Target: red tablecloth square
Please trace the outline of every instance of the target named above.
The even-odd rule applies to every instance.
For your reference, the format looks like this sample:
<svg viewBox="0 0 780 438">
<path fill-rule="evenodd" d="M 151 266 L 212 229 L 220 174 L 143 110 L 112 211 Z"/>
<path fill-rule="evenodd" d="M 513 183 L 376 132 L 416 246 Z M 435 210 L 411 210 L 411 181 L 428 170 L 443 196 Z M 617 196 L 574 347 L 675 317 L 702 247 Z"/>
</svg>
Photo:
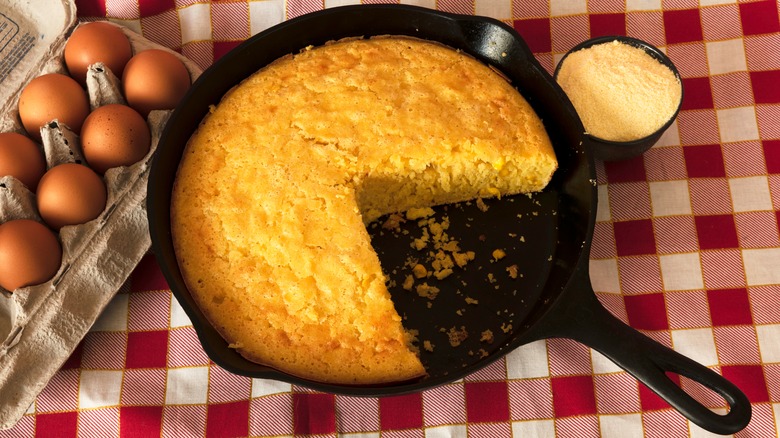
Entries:
<svg viewBox="0 0 780 438">
<path fill-rule="evenodd" d="M 333 394 L 311 393 L 293 393 L 293 415 L 294 423 L 293 428 L 295 434 L 327 434 L 336 432 L 335 401 Z"/>
<path fill-rule="evenodd" d="M 649 255 L 625 257 L 618 258 L 618 266 L 620 274 L 620 283 L 622 295 L 631 295 L 644 294 L 658 291 L 663 289 L 662 277 L 658 257 L 654 254 Z"/>
<path fill-rule="evenodd" d="M 587 415 L 593 415 L 597 413 L 593 377 L 592 375 L 573 375 L 575 376 L 555 377 L 551 378 L 551 385 L 553 397 L 553 407 L 555 417 L 563 417 Z"/>
<path fill-rule="evenodd" d="M 485 438 L 508 437 L 512 436 L 511 427 L 507 421 L 503 423 L 492 423 L 470 424 L 468 427 L 468 438 Z"/>
<path fill-rule="evenodd" d="M 652 220 L 647 219 L 643 220 L 638 220 L 619 222 L 614 222 L 615 239 L 618 256 L 625 256 L 647 254 L 654 254 L 656 251 Z"/>
<path fill-rule="evenodd" d="M 696 230 L 693 216 L 683 215 L 685 216 L 675 216 L 657 217 L 653 219 L 657 248 L 659 254 L 671 254 L 695 251 L 699 249 L 699 244 L 696 235 Z"/>
<path fill-rule="evenodd" d="M 250 36 L 249 29 L 249 10 L 245 2 L 232 2 L 230 3 L 215 3 L 211 5 L 211 14 L 213 35 L 213 39 L 217 41 L 242 41 L 246 39 Z"/>
<path fill-rule="evenodd" d="M 764 140 L 762 143 L 768 173 L 775 174 L 780 174 L 780 140 Z"/>
<path fill-rule="evenodd" d="M 645 168 L 644 159 L 641 155 L 636 157 L 625 160 L 618 161 L 604 162 L 604 167 L 609 183 L 616 183 L 642 181 L 646 180 L 646 173 Z"/>
<path fill-rule="evenodd" d="M 709 77 L 693 77 L 689 78 L 683 78 L 684 97 L 681 108 L 685 110 L 700 109 L 713 108 L 713 98 L 710 80 Z"/>
<path fill-rule="evenodd" d="M 241 400 L 243 401 L 221 404 L 209 404 L 207 410 L 206 433 L 206 438 L 222 438 L 248 436 L 249 429 L 249 400 Z"/>
<path fill-rule="evenodd" d="M 671 44 L 698 41 L 702 41 L 702 34 L 701 19 L 699 9 L 684 9 L 682 10 L 670 10 L 664 11 L 664 21 L 667 43 Z"/>
<path fill-rule="evenodd" d="M 622 12 L 626 10 L 624 0 L 601 0 L 597 2 L 587 2 L 587 9 L 589 13 L 609 13 Z"/>
<path fill-rule="evenodd" d="M 165 369 L 158 368 L 154 369 L 131 369 L 125 370 L 122 386 L 121 401 L 123 405 L 163 405 L 165 399 L 167 374 Z"/>
<path fill-rule="evenodd" d="M 583 15 L 572 15 L 568 16 L 559 16 L 551 17 L 551 22 L 552 50 L 555 52 L 565 53 L 581 42 L 589 38 L 589 30 L 588 17 Z"/>
<path fill-rule="evenodd" d="M 218 366 L 215 365 L 210 367 L 209 380 L 209 386 L 208 403 L 222 403 L 249 399 L 251 394 L 251 379 L 247 377 L 234 374 L 229 372 Z"/>
<path fill-rule="evenodd" d="M 619 35 L 623 36 L 626 35 L 626 15 L 622 13 L 614 13 L 610 14 L 591 14 L 589 18 L 591 33 L 591 37 Z"/>
<path fill-rule="evenodd" d="M 287 14 L 287 18 L 289 19 L 297 17 L 304 14 L 317 11 L 322 10 L 324 4 L 322 1 L 308 0 L 289 0 L 286 2 Z"/>
<path fill-rule="evenodd" d="M 379 398 L 344 396 L 336 396 L 335 401 L 336 411 L 339 415 L 338 421 L 339 432 L 344 433 L 350 433 L 368 430 L 377 430 L 380 428 L 379 423 Z M 442 398 L 440 397 L 435 397 L 431 403 Z"/>
<path fill-rule="evenodd" d="M 551 35 L 551 27 L 549 18 L 538 18 L 534 19 L 528 19 L 516 20 L 513 22 L 514 28 L 524 39 L 532 52 L 538 52 L 543 53 L 550 52 L 552 48 Z"/>
<path fill-rule="evenodd" d="M 87 369 L 106 369 L 121 370 L 125 364 L 125 353 L 127 346 L 127 335 L 123 332 L 92 332 L 83 340 L 83 349 L 84 353 L 81 363 L 81 367 Z"/>
<path fill-rule="evenodd" d="M 654 392 L 642 383 L 639 383 L 639 395 L 641 407 L 643 411 L 654 411 L 658 410 L 669 409 L 670 405 Z M 666 373 L 667 377 L 669 378 L 679 386 L 680 384 L 680 378 L 678 375 L 671 373 Z"/>
<path fill-rule="evenodd" d="M 38 396 L 36 402 L 36 409 L 38 413 L 72 410 L 78 409 L 79 386 L 80 370 L 76 369 L 61 370 L 54 375 L 47 385 Z"/>
<path fill-rule="evenodd" d="M 100 438 L 121 436 L 119 421 L 120 411 L 118 407 L 84 410 L 79 413 L 78 433 L 79 437 L 90 438 L 95 437 Z M 137 437 L 142 435 L 137 434 L 133 434 L 129 436 Z"/>
<path fill-rule="evenodd" d="M 549 2 L 529 2 L 526 0 L 512 0 L 512 16 L 518 18 L 531 18 L 550 15 L 549 6 Z"/>
<path fill-rule="evenodd" d="M 126 368 L 161 368 L 166 366 L 166 360 L 168 344 L 168 330 L 158 330 L 160 331 L 138 332 L 128 332 L 127 338 Z"/>
<path fill-rule="evenodd" d="M 553 405 L 551 395 L 552 393 L 550 379 L 544 378 L 537 379 L 522 379 L 509 381 L 509 386 L 511 417 L 512 420 L 530 420 L 542 418 L 551 418 L 553 415 Z"/>
<path fill-rule="evenodd" d="M 657 46 L 665 46 L 666 42 L 663 27 L 663 15 L 661 11 L 645 11 L 629 12 L 626 16 L 626 30 L 628 36 L 638 38 L 650 44 Z"/>
<path fill-rule="evenodd" d="M 713 326 L 735 325 L 742 324 L 752 324 L 752 319 L 747 291 L 746 289 L 741 288 L 739 289 L 729 289 L 711 290 L 707 291 L 708 299 Z"/>
<path fill-rule="evenodd" d="M 748 72 L 744 71 L 732 72 L 714 76 L 710 78 L 712 85 L 713 100 L 716 108 L 726 108 L 753 105 L 754 103 L 750 77 Z"/>
<path fill-rule="evenodd" d="M 733 215 L 713 215 L 709 216 L 695 216 L 696 230 L 699 242 L 700 249 L 731 248 L 739 247 L 736 228 Z"/>
<path fill-rule="evenodd" d="M 590 257 L 596 259 L 604 259 L 616 257 L 616 252 L 614 242 L 614 230 L 610 222 L 597 222 L 595 225 L 594 234 L 601 237 L 598 239 L 594 239 L 592 243 Z"/>
<path fill-rule="evenodd" d="M 464 387 L 466 400 L 467 418 L 468 422 L 500 422 L 509 420 L 509 404 L 507 383 L 503 381 L 501 382 L 475 382 L 465 383 Z"/>
<path fill-rule="evenodd" d="M 600 435 L 600 427 L 598 417 L 595 415 L 589 415 L 585 416 L 575 416 L 563 418 L 557 418 L 555 421 L 555 438 L 579 438 L 587 436 L 591 436 L 595 437 Z"/>
<path fill-rule="evenodd" d="M 380 423 L 383 430 L 392 430 L 418 428 L 423 427 L 422 402 L 422 395 L 419 393 L 406 395 L 381 398 L 379 402 Z M 435 405 L 432 409 L 436 410 Z"/>
<path fill-rule="evenodd" d="M 644 438 L 657 438 L 684 437 L 689 435 L 689 423 L 682 415 L 671 409 L 666 409 L 647 412 L 643 412 L 642 416 L 645 433 Z"/>
<path fill-rule="evenodd" d="M 289 393 L 283 393 L 274 395 L 256 398 L 251 400 L 250 415 L 250 427 L 249 434 L 253 436 L 266 436 L 291 435 L 293 431 L 293 403 L 293 396 Z M 370 430 L 375 430 L 375 427 Z"/>
<path fill-rule="evenodd" d="M 636 379 L 626 372 L 612 374 L 596 375 L 594 378 L 596 394 L 599 402 L 598 406 L 600 414 L 623 414 L 634 413 L 640 411 L 638 388 Z"/>
<path fill-rule="evenodd" d="M 728 181 L 724 178 L 693 178 L 688 180 L 692 208 L 694 215 L 701 215 L 728 214 L 733 214 L 733 209 Z"/>
<path fill-rule="evenodd" d="M 36 416 L 36 436 L 65 438 L 77 436 L 78 412 L 61 412 L 63 413 L 40 414 Z"/>
<path fill-rule="evenodd" d="M 730 5 L 719 5 L 703 8 L 701 8 L 702 27 L 705 40 L 722 40 L 742 37 L 739 9 L 735 3 Z"/>
<path fill-rule="evenodd" d="M 239 45 L 243 41 L 215 41 L 213 44 L 213 61 L 216 61 L 220 58 L 226 54 L 231 50 Z"/>
<path fill-rule="evenodd" d="M 780 103 L 780 71 L 754 71 L 750 72 L 750 76 L 755 102 L 759 104 L 766 103 L 774 104 L 775 103 Z"/>
<path fill-rule="evenodd" d="M 667 304 L 669 324 L 671 330 L 682 329 L 694 329 L 708 326 L 711 322 L 709 317 L 708 304 L 705 291 L 682 291 L 680 292 L 666 292 L 665 299 Z"/>
<path fill-rule="evenodd" d="M 131 331 L 154 330 L 165 330 L 169 327 L 170 321 L 171 291 L 151 291 L 147 292 L 129 294 L 128 306 L 127 329 Z"/>
<path fill-rule="evenodd" d="M 713 332 L 716 345 L 721 346 L 717 349 L 718 361 L 721 365 L 740 365 L 761 364 L 761 360 L 757 336 L 755 327 L 751 325 L 737 325 L 733 326 L 722 326 L 713 328 Z"/>
<path fill-rule="evenodd" d="M 701 251 L 701 260 L 702 272 L 704 279 L 704 286 L 709 289 L 717 289 L 740 288 L 746 286 L 744 268 L 741 251 L 739 248 L 727 249 Z M 704 325 L 710 325 L 709 321 Z"/>
<path fill-rule="evenodd" d="M 174 48 L 180 48 L 182 42 L 181 37 L 181 28 L 177 11 L 174 9 L 170 9 L 156 15 L 146 16 L 142 12 L 141 27 L 151 30 L 143 33 L 145 37 L 152 41 L 167 47 Z"/>
<path fill-rule="evenodd" d="M 178 438 L 184 436 L 197 436 L 202 437 L 204 433 L 206 425 L 206 405 L 168 405 L 164 407 L 162 431 L 162 438 Z"/>
<path fill-rule="evenodd" d="M 685 146 L 690 145 L 720 144 L 720 136 L 717 118 L 715 110 L 708 110 L 681 111 L 678 116 L 679 134 L 681 144 Z"/>
<path fill-rule="evenodd" d="M 652 148 L 644 153 L 644 161 L 647 179 L 650 182 L 660 181 L 681 180 L 687 179 L 687 174 L 685 161 L 682 147 L 678 146 L 669 146 L 665 147 L 658 147 Z"/>
<path fill-rule="evenodd" d="M 441 11 L 459 14 L 474 14 L 474 7 L 472 2 L 466 2 L 459 0 L 437 0 L 437 9 L 441 10 Z M 387 1 L 377 1 L 377 3 L 387 3 Z"/>
<path fill-rule="evenodd" d="M 759 1 L 747 3 L 740 3 L 739 6 L 742 22 L 742 30 L 745 35 L 755 35 L 759 34 L 772 33 L 780 31 L 780 20 L 778 16 L 777 2 L 770 0 Z"/>
<path fill-rule="evenodd" d="M 663 293 L 653 293 L 649 294 L 624 296 L 629 323 L 633 328 L 643 330 L 668 330 L 669 326 L 666 310 L 665 299 Z"/>
<path fill-rule="evenodd" d="M 155 257 L 152 255 L 146 255 L 141 260 L 131 275 L 130 280 L 130 284 L 131 292 L 160 291 L 168 291 L 169 287 L 164 277 Z"/>
<path fill-rule="evenodd" d="M 193 327 L 189 326 L 175 329 L 170 331 L 169 335 L 168 366 L 173 367 L 200 366 L 207 365 L 209 360 L 200 343 Z"/>
<path fill-rule="evenodd" d="M 750 212 L 737 213 L 734 215 L 741 248 L 765 248 L 771 246 L 780 246 L 780 237 L 778 234 L 776 223 L 776 212 L 768 211 L 754 211 Z"/>
<path fill-rule="evenodd" d="M 79 15 L 84 16 L 106 17 L 106 0 L 75 0 L 76 7 L 78 11 Z"/>
<path fill-rule="evenodd" d="M 162 426 L 162 422 L 163 410 L 162 406 L 122 406 L 120 409 L 120 437 L 125 438 L 151 436 L 159 436 Z"/>
<path fill-rule="evenodd" d="M 138 0 L 139 7 L 140 13 L 142 17 L 148 17 L 154 15 L 160 14 L 164 12 L 172 10 L 175 11 L 176 9 L 176 5 L 174 0 Z"/>
<path fill-rule="evenodd" d="M 683 147 L 683 150 L 688 176 L 692 178 L 714 178 L 725 177 L 726 174 L 721 147 L 718 143 L 713 145 L 687 146 Z"/>
<path fill-rule="evenodd" d="M 767 385 L 761 365 L 728 365 L 721 367 L 721 373 L 725 378 L 733 383 L 743 391 L 751 403 L 760 403 L 769 401 L 769 395 L 767 389 Z"/>
</svg>

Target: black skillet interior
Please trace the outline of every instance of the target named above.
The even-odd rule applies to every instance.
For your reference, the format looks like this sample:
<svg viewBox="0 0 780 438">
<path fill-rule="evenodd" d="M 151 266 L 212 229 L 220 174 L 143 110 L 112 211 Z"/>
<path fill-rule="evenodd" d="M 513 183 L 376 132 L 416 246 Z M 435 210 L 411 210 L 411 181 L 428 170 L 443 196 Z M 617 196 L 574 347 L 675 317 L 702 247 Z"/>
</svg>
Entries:
<svg viewBox="0 0 780 438">
<path fill-rule="evenodd" d="M 610 345 L 612 334 L 601 329 L 632 333 L 598 304 L 587 278 L 587 262 L 595 217 L 596 201 L 594 166 L 582 148 L 583 127 L 568 99 L 536 60 L 516 31 L 500 22 L 480 17 L 452 15 L 421 8 L 395 5 L 372 5 L 329 9 L 290 20 L 257 35 L 230 52 L 201 75 L 168 121 L 149 176 L 148 207 L 153 249 L 173 292 L 192 320 L 206 352 L 215 363 L 236 374 L 281 380 L 328 392 L 377 397 L 426 389 L 455 380 L 494 362 L 515 347 L 537 339 L 562 336 L 601 346 L 600 350 L 621 350 Z M 233 351 L 205 319 L 190 296 L 179 271 L 171 239 L 169 211 L 172 186 L 185 144 L 212 104 L 216 104 L 229 89 L 260 68 L 282 56 L 342 38 L 378 35 L 405 35 L 436 41 L 460 50 L 500 70 L 526 98 L 544 122 L 556 151 L 560 166 L 546 190 L 529 198 L 523 195 L 484 201 L 487 207 L 469 203 L 437 207 L 435 221 L 449 221 L 448 235 L 459 241 L 462 251 L 474 251 L 477 257 L 464 269 L 441 281 L 428 282 L 441 290 L 433 301 L 399 287 L 410 269 L 403 266 L 408 257 L 426 259 L 424 254 L 410 248 L 410 238 L 418 237 L 422 231 L 414 222 L 403 223 L 410 235 L 388 231 L 378 226 L 368 227 L 384 268 L 396 284 L 390 291 L 407 328 L 419 330 L 419 340 L 433 343 L 433 352 L 423 350 L 421 356 L 430 376 L 421 380 L 382 386 L 355 386 L 324 384 L 305 380 L 247 361 Z M 451 346 L 447 331 L 467 331 L 468 337 L 460 346 Z M 588 324 L 587 314 L 609 321 L 590 331 L 581 327 Z M 582 304 L 586 317 L 580 317 L 568 302 Z M 499 248 L 507 255 L 497 260 L 492 253 Z M 652 378 L 662 379 L 663 373 L 648 371 Z M 626 334 L 626 343 L 643 344 Z M 492 335 L 492 342 L 481 339 L 488 330 Z M 517 278 L 512 278 L 513 266 L 517 266 Z M 617 356 L 616 362 L 631 365 Z"/>
</svg>

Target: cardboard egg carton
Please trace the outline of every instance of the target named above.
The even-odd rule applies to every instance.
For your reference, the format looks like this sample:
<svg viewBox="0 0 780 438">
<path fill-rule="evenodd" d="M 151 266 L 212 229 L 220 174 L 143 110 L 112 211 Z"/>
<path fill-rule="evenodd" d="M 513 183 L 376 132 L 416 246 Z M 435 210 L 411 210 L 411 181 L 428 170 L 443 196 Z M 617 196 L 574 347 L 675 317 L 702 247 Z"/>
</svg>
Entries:
<svg viewBox="0 0 780 438">
<path fill-rule="evenodd" d="M 0 429 L 10 428 L 21 418 L 50 379 L 67 359 L 115 294 L 120 289 L 151 244 L 145 207 L 147 182 L 152 158 L 170 111 L 153 111 L 148 118 L 152 141 L 150 152 L 134 165 L 107 170 L 103 178 L 108 190 L 107 206 L 99 217 L 85 224 L 63 227 L 58 234 L 64 252 L 61 265 L 55 276 L 45 283 L 9 291 L 0 288 Z M 72 1 L 54 0 L 27 1 L 12 0 L 0 4 L 0 132 L 26 133 L 20 121 L 17 110 L 19 95 L 26 84 L 34 78 L 47 73 L 67 73 L 62 56 L 67 38 L 76 27 L 76 9 Z M 41 129 L 43 141 L 41 146 L 48 168 L 67 162 L 85 163 L 77 135 L 56 120 Z M 21 218 L 41 220 L 36 208 L 35 195 L 12 176 L 0 177 L 0 223 Z M 118 78 L 101 63 L 90 67 L 86 84 L 92 110 L 108 103 L 125 103 Z M 122 27 L 130 40 L 134 54 L 152 48 L 167 50 Z M 185 64 L 193 82 L 201 72 L 194 63 L 176 54 Z"/>
</svg>

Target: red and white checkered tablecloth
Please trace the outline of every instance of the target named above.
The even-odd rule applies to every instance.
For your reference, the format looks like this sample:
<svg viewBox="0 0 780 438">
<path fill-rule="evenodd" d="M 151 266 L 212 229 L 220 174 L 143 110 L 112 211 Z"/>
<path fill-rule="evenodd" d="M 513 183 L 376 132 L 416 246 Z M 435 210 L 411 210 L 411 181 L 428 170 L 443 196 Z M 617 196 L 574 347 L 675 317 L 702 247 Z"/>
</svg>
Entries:
<svg viewBox="0 0 780 438">
<path fill-rule="evenodd" d="M 665 49 L 682 74 L 686 97 L 678 119 L 655 147 L 641 157 L 623 162 L 597 163 L 599 206 L 590 264 L 592 283 L 601 302 L 622 320 L 656 340 L 712 368 L 739 386 L 752 402 L 753 420 L 738 437 L 768 437 L 780 435 L 780 9 L 778 1 L 690 0 L 413 0 L 401 1 L 446 11 L 493 16 L 515 27 L 549 71 L 569 48 L 590 37 L 608 34 L 634 36 Z M 625 372 L 591 349 L 567 340 L 538 341 L 522 347 L 491 366 L 460 381 L 422 393 L 390 398 L 354 398 L 314 392 L 285 383 L 234 376 L 209 362 L 186 315 L 171 294 L 153 257 L 147 256 L 72 356 L 13 429 L 0 432 L 0 437 L 55 436 L 136 437 L 140 436 L 188 437 L 309 435 L 357 437 L 704 437 L 710 434 L 689 422 Z M 226 1 L 184 0 L 76 0 L 80 18 L 108 18 L 188 56 L 204 68 L 246 38 L 281 21 L 322 8 L 360 2 L 353 0 L 300 0 Z M 724 411 L 726 402 L 683 379 L 681 385 L 711 408 Z"/>
</svg>

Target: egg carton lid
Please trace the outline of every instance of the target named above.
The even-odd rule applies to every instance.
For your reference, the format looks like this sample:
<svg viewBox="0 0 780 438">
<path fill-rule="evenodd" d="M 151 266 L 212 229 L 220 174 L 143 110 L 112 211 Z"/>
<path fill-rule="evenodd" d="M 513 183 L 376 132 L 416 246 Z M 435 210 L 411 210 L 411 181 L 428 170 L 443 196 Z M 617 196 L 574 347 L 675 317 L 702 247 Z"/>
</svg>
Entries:
<svg viewBox="0 0 780 438">
<path fill-rule="evenodd" d="M 0 111 L 4 112 L 7 107 L 17 100 L 23 85 L 27 83 L 42 70 L 52 54 L 62 49 L 69 33 L 76 23 L 76 7 L 73 1 L 57 0 L 6 0 L 0 3 Z"/>
</svg>

